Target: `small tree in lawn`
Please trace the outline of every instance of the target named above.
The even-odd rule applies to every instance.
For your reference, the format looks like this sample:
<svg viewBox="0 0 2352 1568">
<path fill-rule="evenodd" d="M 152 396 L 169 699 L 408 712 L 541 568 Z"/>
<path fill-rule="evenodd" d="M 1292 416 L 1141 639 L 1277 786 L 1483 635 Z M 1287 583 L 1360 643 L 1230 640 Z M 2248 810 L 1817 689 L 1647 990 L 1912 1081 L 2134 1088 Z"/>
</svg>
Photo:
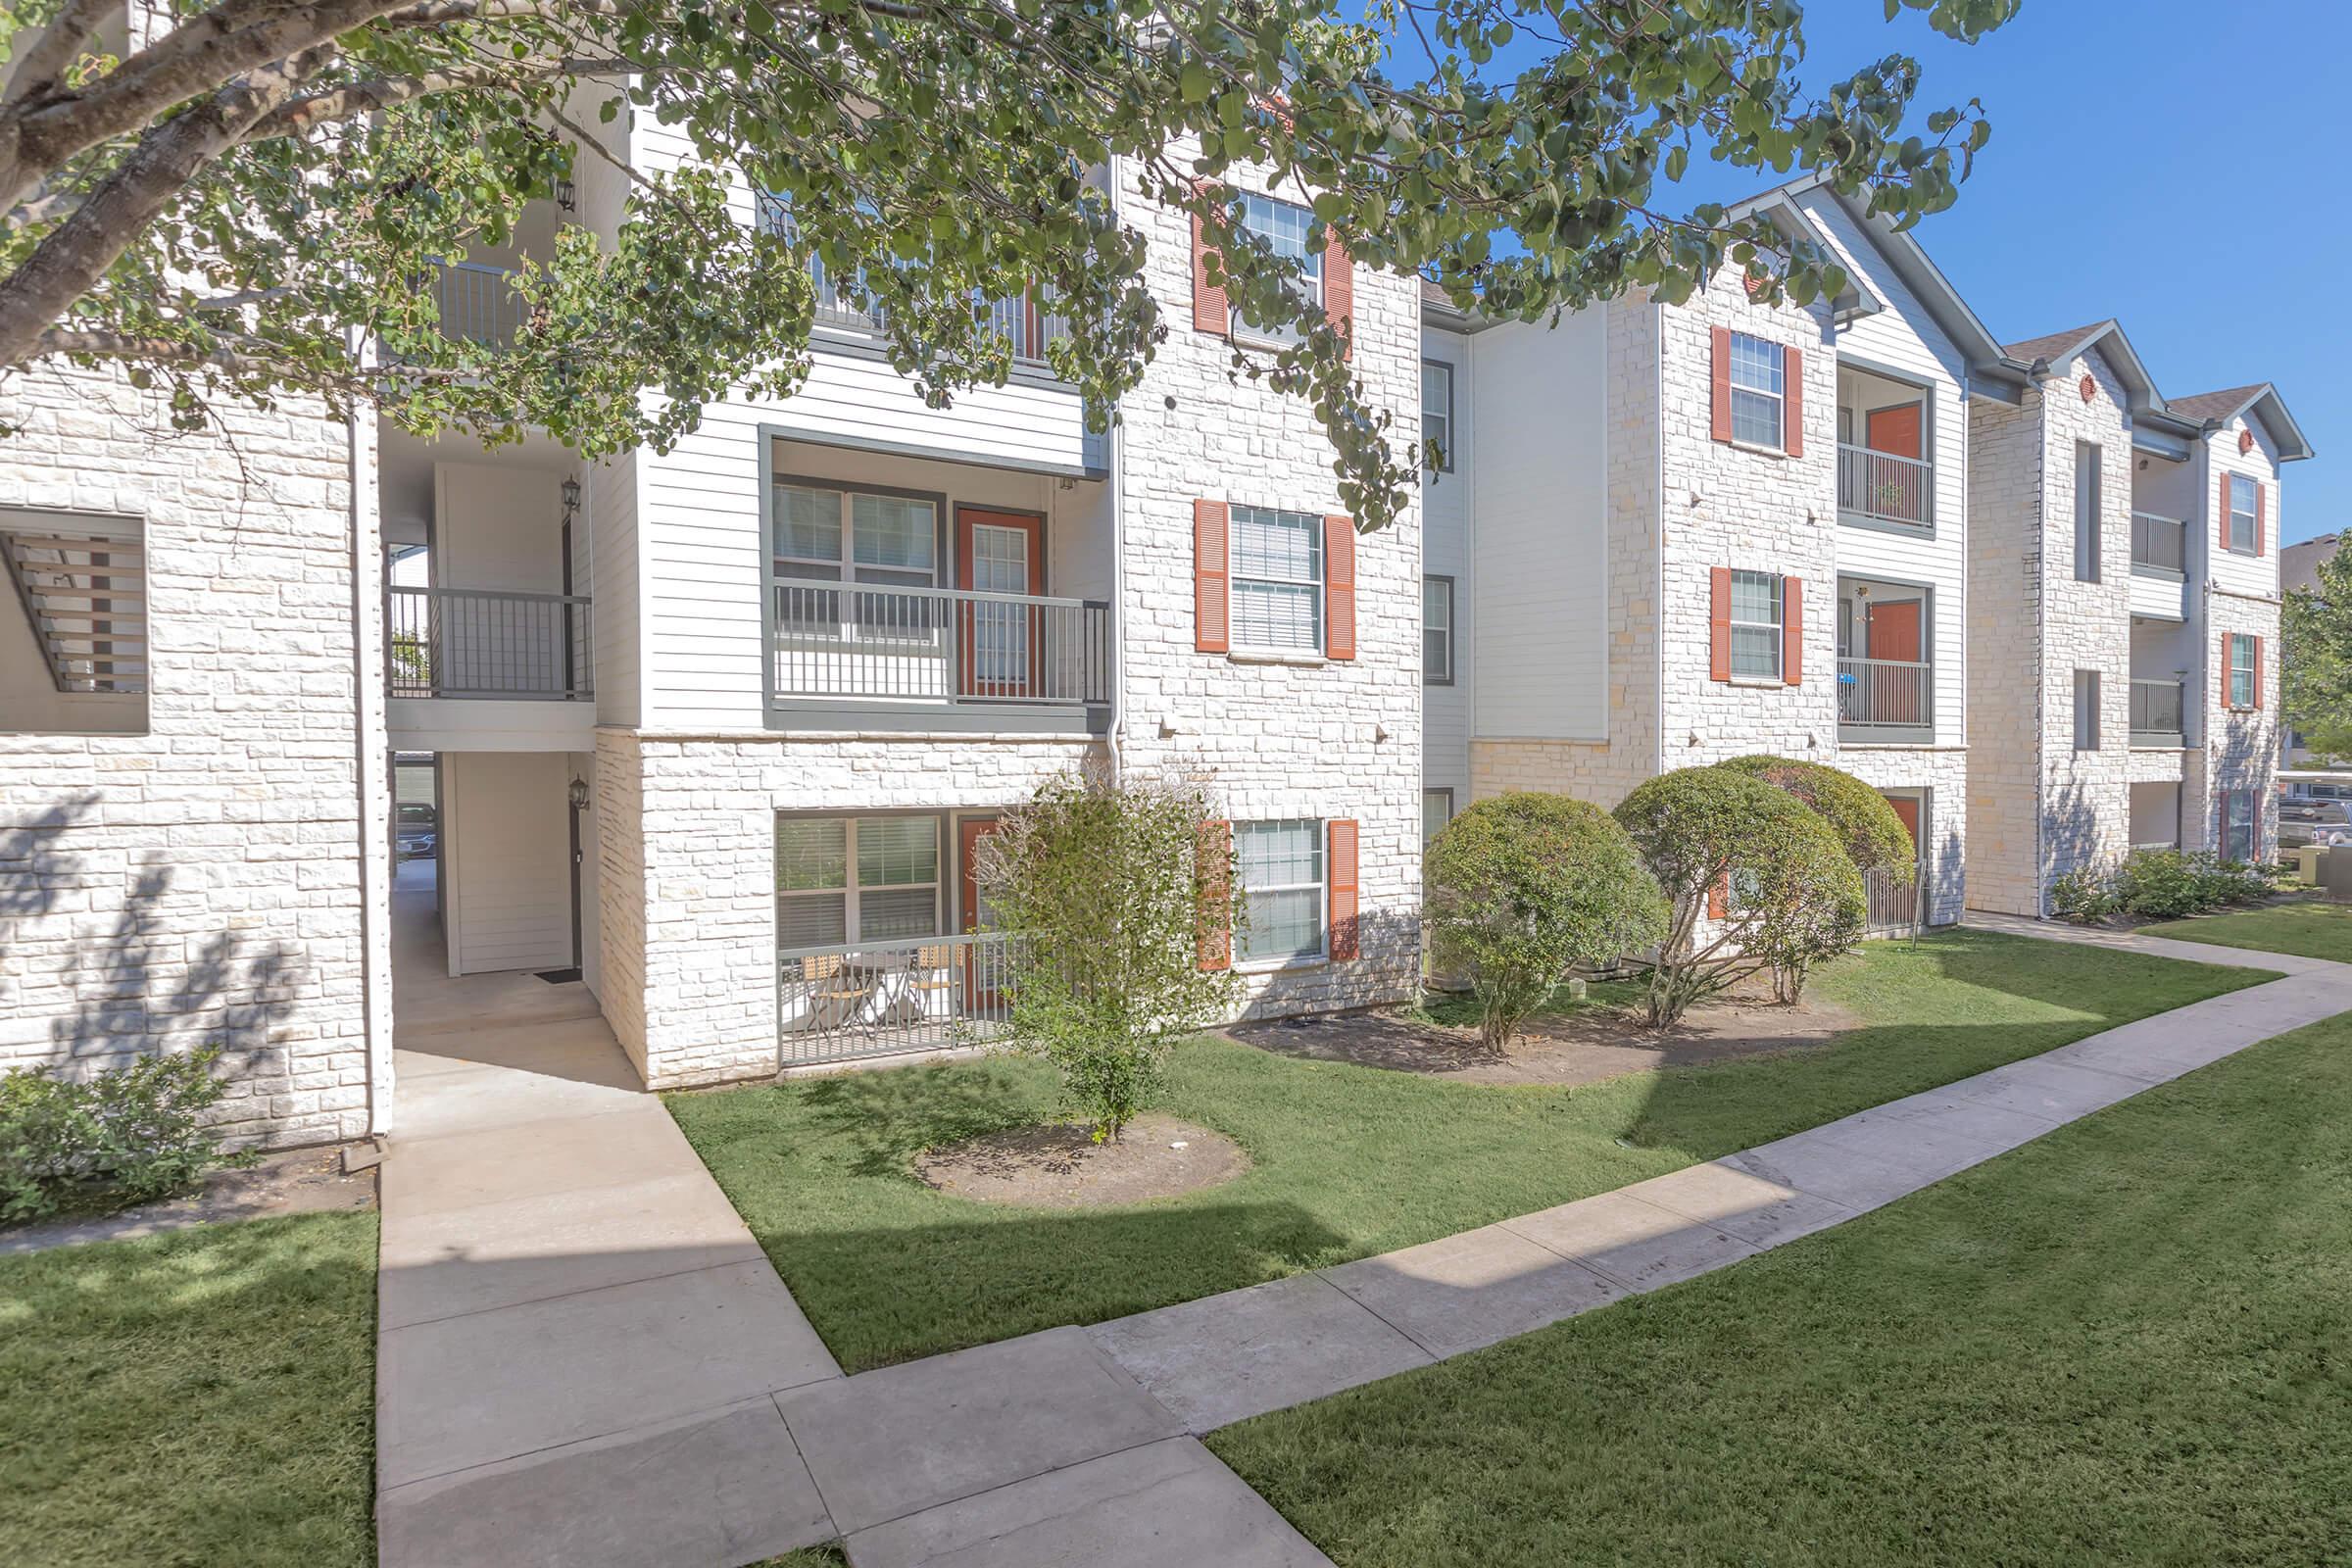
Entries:
<svg viewBox="0 0 2352 1568">
<path fill-rule="evenodd" d="M 1426 920 L 1435 960 L 1442 969 L 1467 974 L 1480 1008 L 1482 1041 L 1491 1049 L 1503 1047 L 1574 963 L 1597 964 L 1655 945 L 1666 929 L 1666 903 L 1624 830 L 1600 808 L 1561 796 L 1523 791 L 1478 803 L 1450 821 L 1428 850 Z"/>
<path fill-rule="evenodd" d="M 1682 769 L 1651 779 L 1632 792 L 1615 812 L 1670 902 L 1667 932 L 1650 983 L 1647 1008 L 1652 1025 L 1671 1025 L 1691 1005 L 1763 969 L 1803 969 L 1858 941 L 1866 917 L 1861 879 L 1828 820 L 1788 793 L 1738 769 L 1712 766 Z"/>
<path fill-rule="evenodd" d="M 1855 776 L 1826 764 L 1766 755 L 1754 755 L 1732 760 L 1719 765 L 1744 773 L 1788 792 L 1826 819 L 1857 870 L 1866 876 L 1874 870 L 1903 886 L 1916 879 L 1918 852 L 1909 832 L 1885 796 Z M 1788 1003 L 1799 1000 L 1812 961 L 1803 956 L 1801 943 L 1789 968 L 1775 967 L 1775 994 Z"/>
<path fill-rule="evenodd" d="M 1004 1049 L 1044 1057 L 1059 1071 L 1067 1104 L 1087 1117 L 1097 1143 L 1112 1141 L 1162 1086 L 1167 1049 L 1175 1039 L 1212 1023 L 1231 1007 L 1238 982 L 1229 969 L 1203 967 L 1203 943 L 1229 941 L 1236 916 L 1232 845 L 1204 789 L 1174 774 L 1124 780 L 1088 768 L 1053 778 L 979 842 L 975 873 L 996 928 L 1010 935 L 1004 977 L 1010 1014 Z"/>
</svg>

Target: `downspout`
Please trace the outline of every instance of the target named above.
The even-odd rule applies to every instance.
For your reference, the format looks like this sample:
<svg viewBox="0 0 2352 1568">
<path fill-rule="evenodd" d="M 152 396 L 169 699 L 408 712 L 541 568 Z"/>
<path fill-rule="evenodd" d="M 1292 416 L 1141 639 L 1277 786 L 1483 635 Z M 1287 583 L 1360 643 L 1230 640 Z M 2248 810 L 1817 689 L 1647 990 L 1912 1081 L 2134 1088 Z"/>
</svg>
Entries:
<svg viewBox="0 0 2352 1568">
<path fill-rule="evenodd" d="M 1666 662 L 1663 648 L 1664 597 L 1665 518 L 1667 508 L 1665 489 L 1663 390 L 1665 344 L 1663 307 L 1653 299 L 1644 302 L 1653 334 L 1652 386 L 1648 395 L 1648 412 L 1651 417 L 1654 509 L 1651 523 L 1653 684 L 1651 704 L 1655 750 L 1652 777 L 1666 772 L 1666 737 L 1665 729 Z M 1604 349 L 1604 419 L 1614 416 L 1607 404 Z"/>
<path fill-rule="evenodd" d="M 1113 405 L 1105 428 L 1112 550 L 1110 651 L 1110 719 L 1104 736 L 1108 770 L 1113 781 L 1123 780 L 1124 675 L 1126 632 L 1123 461 L 1124 457 L 1123 426 L 1118 417 L 1120 410 Z M 1114 154 L 1108 174 L 1114 205 L 1121 187 L 1119 175 L 1123 161 Z"/>
<path fill-rule="evenodd" d="M 346 443 L 353 670 L 356 847 L 358 862 L 361 996 L 367 1062 L 367 1127 L 370 1137 L 388 1134 L 391 1042 L 383 1036 L 378 1004 L 379 961 L 389 963 L 388 933 L 376 917 L 379 895 L 388 905 L 389 887 L 379 888 L 378 850 L 390 851 L 378 838 L 390 834 L 388 782 L 379 771 L 387 766 L 388 738 L 378 718 L 384 686 L 380 665 L 385 653 L 370 634 L 371 614 L 380 612 L 381 550 L 369 559 L 366 518 L 372 504 L 374 464 L 363 461 L 363 446 L 373 447 L 363 421 L 370 416 L 363 405 L 346 416 Z M 379 783 L 384 783 L 383 811 L 375 809 Z M 351 345 L 355 358 L 362 348 L 356 338 Z"/>
</svg>

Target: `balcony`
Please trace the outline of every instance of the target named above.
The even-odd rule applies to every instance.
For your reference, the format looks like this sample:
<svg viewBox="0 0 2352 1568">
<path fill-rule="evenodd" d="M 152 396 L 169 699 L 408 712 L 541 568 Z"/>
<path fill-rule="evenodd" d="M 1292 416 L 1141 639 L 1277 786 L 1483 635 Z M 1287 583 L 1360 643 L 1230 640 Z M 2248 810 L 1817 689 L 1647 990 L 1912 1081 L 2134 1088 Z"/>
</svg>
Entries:
<svg viewBox="0 0 2352 1568">
<path fill-rule="evenodd" d="M 2184 683 L 2179 680 L 2154 680 L 2133 678 L 2130 684 L 2129 744 L 2134 748 L 2178 750 L 2184 746 Z"/>
<path fill-rule="evenodd" d="M 1000 1032 L 1008 1015 L 1008 937 L 985 932 L 812 949 L 778 956 L 779 1067 L 792 1067 L 968 1045 Z"/>
<path fill-rule="evenodd" d="M 445 588 L 393 587 L 387 590 L 386 621 L 389 693 L 395 697 L 575 702 L 591 698 L 593 658 L 590 599 L 580 596 Z"/>
<path fill-rule="evenodd" d="M 1842 744 L 1923 744 L 1934 740 L 1933 664 L 1929 662 L 1841 657 L 1838 662 L 1838 736 Z"/>
<path fill-rule="evenodd" d="M 1107 602 L 781 577 L 771 583 L 771 698 L 780 711 L 855 709 L 934 728 L 986 727 L 1037 718 L 1049 729 L 1092 729 L 1108 716 L 1111 665 L 1110 608 Z"/>
<path fill-rule="evenodd" d="M 443 336 L 483 347 L 510 346 L 532 313 L 512 287 L 513 270 L 466 262 L 434 261 L 428 285 L 434 294 Z"/>
<path fill-rule="evenodd" d="M 1840 442 L 1838 451 L 1838 509 L 1842 519 L 1924 529 L 1933 525 L 1934 465 L 1928 461 Z"/>
<path fill-rule="evenodd" d="M 2132 515 L 2130 613 L 2142 617 L 2179 621 L 2186 617 L 2185 528 L 2181 520 L 2135 511 Z"/>
</svg>

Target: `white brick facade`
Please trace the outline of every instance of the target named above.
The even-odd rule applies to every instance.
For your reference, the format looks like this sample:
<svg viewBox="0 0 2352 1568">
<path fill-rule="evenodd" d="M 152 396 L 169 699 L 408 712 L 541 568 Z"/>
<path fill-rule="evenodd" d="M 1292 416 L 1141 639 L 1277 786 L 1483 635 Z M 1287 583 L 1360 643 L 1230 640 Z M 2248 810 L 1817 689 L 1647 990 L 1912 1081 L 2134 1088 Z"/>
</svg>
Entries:
<svg viewBox="0 0 2352 1568">
<path fill-rule="evenodd" d="M 375 593 L 372 495 L 354 505 L 355 433 L 345 424 L 292 400 L 275 412 L 229 409 L 226 436 L 171 434 L 158 400 L 105 374 L 44 369 L 20 378 L 0 412 L 24 429 L 0 443 L 0 508 L 134 519 L 144 528 L 152 657 L 144 734 L 0 733 L 0 1069 L 48 1061 L 95 1070 L 144 1051 L 220 1045 L 230 1088 L 215 1118 L 237 1144 L 301 1144 L 357 1137 L 373 1130 L 389 1084 L 386 915 L 388 798 L 374 617 L 354 615 Z"/>
</svg>

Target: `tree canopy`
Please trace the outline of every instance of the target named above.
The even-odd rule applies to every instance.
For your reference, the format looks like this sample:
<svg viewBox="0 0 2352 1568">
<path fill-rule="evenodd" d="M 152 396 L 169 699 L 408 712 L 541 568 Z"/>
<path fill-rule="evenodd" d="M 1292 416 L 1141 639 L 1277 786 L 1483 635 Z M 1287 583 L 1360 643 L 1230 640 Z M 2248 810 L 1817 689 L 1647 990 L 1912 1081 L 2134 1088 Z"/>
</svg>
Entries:
<svg viewBox="0 0 2352 1568">
<path fill-rule="evenodd" d="M 1143 240 L 1089 173 L 1123 159 L 1146 194 L 1196 216 L 1245 320 L 1298 331 L 1282 348 L 1234 350 L 1232 370 L 1310 400 L 1332 440 L 1340 497 L 1368 528 L 1388 522 L 1413 491 L 1420 466 L 1351 371 L 1337 330 L 1295 286 L 1300 269 L 1241 230 L 1243 186 L 1295 193 L 1361 265 L 1432 277 L 1456 304 L 1528 320 L 1642 286 L 1675 300 L 1726 263 L 1803 302 L 1838 284 L 1830 259 L 1784 244 L 1760 220 L 1668 199 L 1693 152 L 1761 176 L 1818 172 L 1904 224 L 1948 205 L 1989 128 L 1976 103 L 1934 111 L 1910 133 L 1919 67 L 1900 53 L 1808 91 L 1799 0 L 1376 0 L 1360 24 L 1306 0 L 163 0 L 154 24 L 120 35 L 120 0 L 24 0 L 0 12 L 9 74 L 0 108 L 0 374 L 45 360 L 122 363 L 195 426 L 219 399 L 314 392 L 337 408 L 369 399 L 406 429 L 510 439 L 535 424 L 587 456 L 674 440 L 730 388 L 786 396 L 807 372 L 813 257 L 877 317 L 890 361 L 936 402 L 1007 375 L 1009 351 L 975 302 L 1046 290 L 1073 327 L 1051 361 L 1105 419 L 1168 331 L 1142 279 Z M 527 202 L 548 197 L 589 162 L 604 162 L 629 192 L 614 233 L 566 228 L 520 281 L 529 328 L 495 346 L 442 336 L 422 270 L 510 237 Z M 1969 41 L 2012 16 L 2018 0 L 1884 0 Z M 626 106 L 632 124 L 664 126 L 691 149 L 685 168 L 650 169 L 604 129 Z M 751 224 L 737 175 L 786 219 Z"/>
<path fill-rule="evenodd" d="M 2338 550 L 2317 563 L 2317 587 L 2288 589 L 2282 611 L 2282 721 L 2300 733 L 2303 747 L 2326 761 L 2339 762 L 2352 756 L 2352 558 Z"/>
</svg>

